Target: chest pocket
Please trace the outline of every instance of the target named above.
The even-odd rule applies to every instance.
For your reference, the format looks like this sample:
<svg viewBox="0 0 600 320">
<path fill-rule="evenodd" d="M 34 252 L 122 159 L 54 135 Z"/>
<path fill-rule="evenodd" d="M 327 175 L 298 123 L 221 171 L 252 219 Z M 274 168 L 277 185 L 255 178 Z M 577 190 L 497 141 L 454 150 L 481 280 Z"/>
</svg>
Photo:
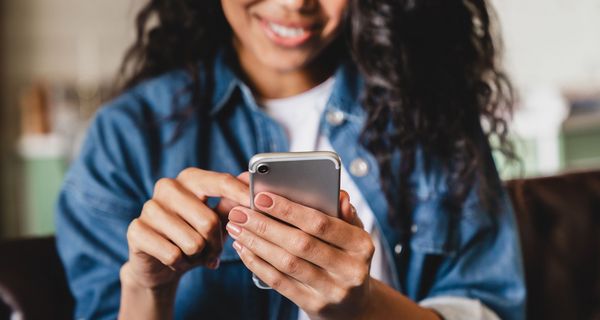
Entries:
<svg viewBox="0 0 600 320">
<path fill-rule="evenodd" d="M 456 255 L 460 248 L 479 234 L 487 232 L 493 231 L 494 222 L 489 213 L 472 197 L 464 204 L 462 212 L 452 213 L 443 205 L 443 198 L 439 197 L 435 197 L 426 200 L 420 201 L 415 208 L 413 215 L 412 235 L 410 241 L 411 249 L 424 254 L 428 254 L 448 256 L 452 256 Z"/>
<path fill-rule="evenodd" d="M 456 224 L 456 217 L 451 214 L 443 205 L 442 198 L 435 197 L 420 201 L 416 205 L 413 212 L 413 223 L 411 227 L 411 232 L 410 245 L 412 250 L 424 254 L 451 256 L 455 255 L 458 247 L 458 238 Z"/>
</svg>

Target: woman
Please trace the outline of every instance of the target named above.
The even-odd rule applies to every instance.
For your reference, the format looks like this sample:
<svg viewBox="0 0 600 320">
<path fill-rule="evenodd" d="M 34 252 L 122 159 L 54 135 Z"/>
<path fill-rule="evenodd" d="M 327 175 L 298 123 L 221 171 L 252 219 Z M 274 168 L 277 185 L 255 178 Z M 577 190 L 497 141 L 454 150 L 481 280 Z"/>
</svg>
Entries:
<svg viewBox="0 0 600 320">
<path fill-rule="evenodd" d="M 98 112 L 79 157 L 70 170 L 58 203 L 57 242 L 77 303 L 76 318 L 164 319 L 169 317 L 219 319 L 469 319 L 523 319 L 525 292 L 516 229 L 509 203 L 501 187 L 488 146 L 488 138 L 495 137 L 505 147 L 506 130 L 501 115 L 510 111 L 510 86 L 498 67 L 487 6 L 483 0 L 392 1 L 388 0 L 153 0 L 144 6 L 137 19 L 137 40 L 126 57 L 124 72 L 129 75 L 121 95 Z M 257 152 L 314 150 L 335 150 L 343 159 L 341 217 L 334 218 L 267 192 L 249 200 L 247 162 Z M 261 291 L 251 281 L 252 272 L 274 289 Z M 265 214 L 248 209 L 252 200 Z"/>
</svg>

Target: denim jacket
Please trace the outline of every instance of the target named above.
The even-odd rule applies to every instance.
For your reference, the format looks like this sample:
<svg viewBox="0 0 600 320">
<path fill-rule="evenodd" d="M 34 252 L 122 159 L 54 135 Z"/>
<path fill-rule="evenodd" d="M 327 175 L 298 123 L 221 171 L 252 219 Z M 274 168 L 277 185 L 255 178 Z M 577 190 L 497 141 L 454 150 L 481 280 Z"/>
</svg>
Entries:
<svg viewBox="0 0 600 320">
<path fill-rule="evenodd" d="M 261 110 L 248 87 L 240 80 L 225 53 L 221 52 L 211 66 L 212 72 L 201 73 L 201 77 L 211 84 L 211 99 L 188 113 L 187 121 L 177 120 L 172 114 L 189 111 L 190 100 L 183 93 L 191 78 L 183 70 L 173 71 L 145 82 L 129 90 L 99 110 L 91 124 L 79 156 L 70 167 L 57 203 L 57 244 L 76 303 L 75 318 L 96 319 L 116 318 L 120 297 L 119 269 L 128 257 L 126 231 L 130 222 L 140 214 L 144 202 L 151 198 L 155 181 L 163 177 L 175 177 L 182 169 L 193 167 L 236 174 L 247 170 L 248 161 L 255 153 L 287 151 L 288 143 L 281 127 Z M 341 64 L 335 73 L 336 83 L 321 120 L 320 129 L 340 156 L 345 167 L 350 168 L 353 161 L 361 161 L 367 169 L 352 177 L 373 211 L 383 239 L 382 244 L 392 272 L 393 287 L 415 301 L 442 296 L 453 296 L 477 299 L 504 319 L 524 319 L 525 293 L 521 255 L 513 212 L 505 192 L 499 187 L 497 191 L 500 202 L 499 212 L 491 213 L 484 210 L 474 186 L 459 214 L 448 213 L 443 204 L 447 191 L 444 172 L 439 165 L 426 164 L 419 156 L 412 180 L 415 197 L 410 236 L 404 236 L 387 222 L 388 205 L 380 184 L 378 165 L 374 157 L 359 144 L 358 138 L 365 120 L 365 113 L 360 104 L 362 81 L 354 65 L 350 62 Z M 196 268 L 187 272 L 180 281 L 175 302 L 175 318 L 180 319 L 296 319 L 298 307 L 274 290 L 260 290 L 253 285 L 250 272 L 241 261 L 228 238 L 223 250 L 219 269 Z"/>
</svg>

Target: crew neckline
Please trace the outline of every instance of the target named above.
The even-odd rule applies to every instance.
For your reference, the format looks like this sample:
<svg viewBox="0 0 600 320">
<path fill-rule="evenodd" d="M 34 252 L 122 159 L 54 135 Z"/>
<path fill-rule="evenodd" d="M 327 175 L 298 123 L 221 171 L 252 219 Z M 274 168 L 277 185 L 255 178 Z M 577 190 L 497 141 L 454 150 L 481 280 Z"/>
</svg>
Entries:
<svg viewBox="0 0 600 320">
<path fill-rule="evenodd" d="M 283 98 L 268 99 L 264 99 L 260 100 L 260 104 L 264 107 L 269 109 L 278 107 L 283 106 L 293 105 L 295 101 L 310 101 L 314 97 L 320 96 L 325 92 L 331 93 L 335 82 L 335 76 L 332 76 L 316 86 L 308 90 L 295 95 Z"/>
</svg>

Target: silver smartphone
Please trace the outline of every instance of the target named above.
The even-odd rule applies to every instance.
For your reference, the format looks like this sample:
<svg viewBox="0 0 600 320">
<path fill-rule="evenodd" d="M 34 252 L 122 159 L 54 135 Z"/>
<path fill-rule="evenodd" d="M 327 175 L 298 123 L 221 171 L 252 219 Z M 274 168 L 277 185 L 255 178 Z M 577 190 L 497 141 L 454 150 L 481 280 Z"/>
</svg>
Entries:
<svg viewBox="0 0 600 320">
<path fill-rule="evenodd" d="M 250 181 L 250 192 L 252 206 L 254 210 L 254 196 L 261 192 L 271 192 L 295 202 L 318 210 L 329 215 L 338 217 L 339 203 L 341 160 L 336 153 L 324 151 L 311 152 L 261 153 L 252 157 L 249 163 Z M 256 286 L 262 289 L 270 289 L 270 287 L 253 274 L 253 280 Z"/>
</svg>

